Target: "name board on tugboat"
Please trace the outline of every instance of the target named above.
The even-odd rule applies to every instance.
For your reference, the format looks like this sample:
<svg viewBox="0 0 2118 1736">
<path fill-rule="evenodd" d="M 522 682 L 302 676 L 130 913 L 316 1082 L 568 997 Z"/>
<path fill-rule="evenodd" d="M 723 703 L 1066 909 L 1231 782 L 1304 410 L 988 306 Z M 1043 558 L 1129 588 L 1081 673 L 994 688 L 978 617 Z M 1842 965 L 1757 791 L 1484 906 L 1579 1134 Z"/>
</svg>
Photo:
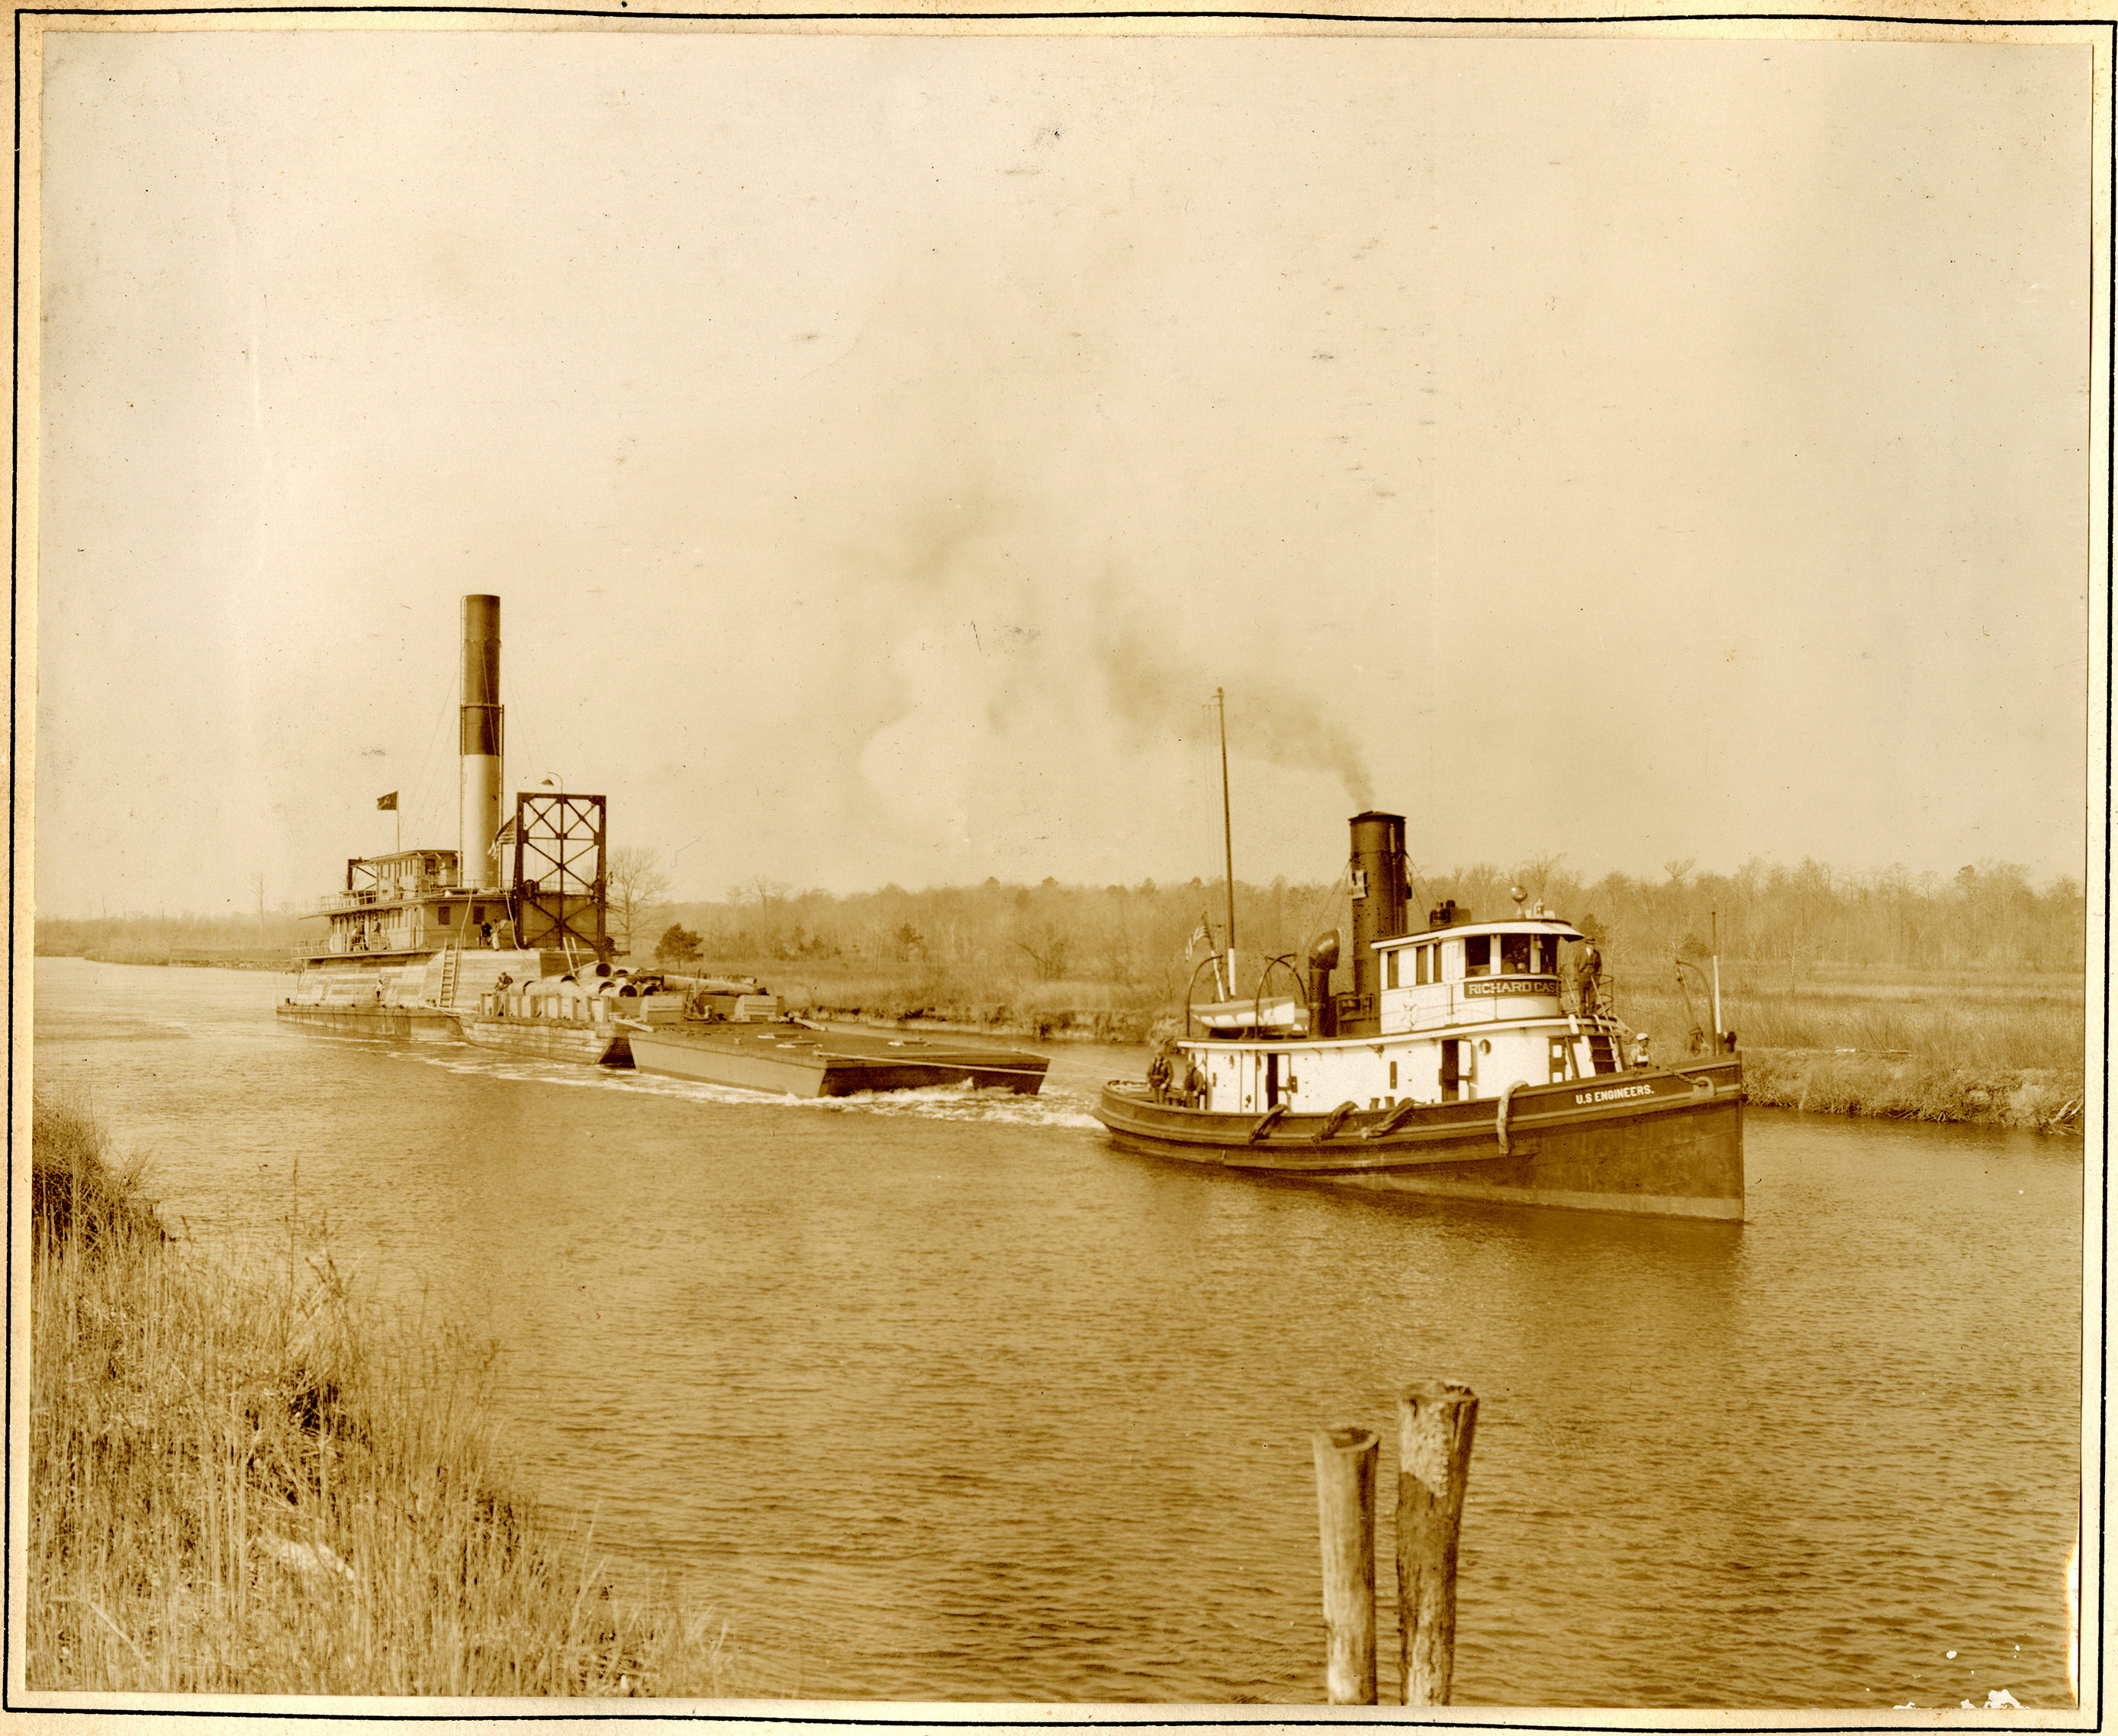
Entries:
<svg viewBox="0 0 2118 1736">
<path fill-rule="evenodd" d="M 1607 1101 L 1655 1095 L 1655 1086 L 1650 1082 L 1575 1093 L 1573 1099 L 1578 1106 L 1588 1106 Z"/>
<path fill-rule="evenodd" d="M 1561 990 L 1557 977 L 1509 977 L 1468 979 L 1462 987 L 1466 998 L 1513 994 L 1531 994 L 1556 997 Z"/>
</svg>

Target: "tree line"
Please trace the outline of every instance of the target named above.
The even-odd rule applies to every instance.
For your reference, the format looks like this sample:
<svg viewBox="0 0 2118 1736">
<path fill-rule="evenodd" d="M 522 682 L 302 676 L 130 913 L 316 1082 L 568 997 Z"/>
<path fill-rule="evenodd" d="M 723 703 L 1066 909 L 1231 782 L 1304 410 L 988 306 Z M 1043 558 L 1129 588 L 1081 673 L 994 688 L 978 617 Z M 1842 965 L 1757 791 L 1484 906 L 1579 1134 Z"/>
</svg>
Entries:
<svg viewBox="0 0 2118 1736">
<path fill-rule="evenodd" d="M 1553 856 L 1513 865 L 1412 870 L 1409 889 L 1413 925 L 1445 898 L 1482 919 L 1510 914 L 1514 887 L 1591 932 L 1614 968 L 1656 969 L 1676 953 L 1782 963 L 1795 973 L 1821 965 L 1951 970 L 2077 972 L 2085 968 L 2087 908 L 2080 882 L 2064 876 L 2037 887 L 2019 865 L 1983 862 L 1944 876 L 1897 868 L 1859 875 L 1806 860 L 1792 868 L 1754 859 L 1732 873 L 1697 873 L 1690 861 L 1672 861 L 1658 877 L 1610 873 L 1588 882 Z M 829 960 L 882 965 L 977 965 L 1037 981 L 1095 981 L 1176 994 L 1205 946 L 1225 941 L 1227 892 L 1219 882 L 1102 886 L 1005 883 L 834 895 L 756 877 L 713 901 L 668 903 L 664 878 L 644 854 L 613 870 L 613 937 L 638 956 L 668 942 L 672 928 L 691 938 L 685 963 Z M 45 954 L 255 947 L 292 951 L 321 928 L 283 910 L 262 914 L 142 915 L 38 922 L 36 950 Z M 1236 887 L 1237 942 L 1249 958 L 1301 954 L 1324 932 L 1352 933 L 1346 886 L 1281 880 Z"/>
<path fill-rule="evenodd" d="M 1650 969 L 1677 955 L 1783 962 L 1796 973 L 1820 964 L 1934 970 L 2079 971 L 2086 964 L 2086 904 L 2079 882 L 2063 876 L 2037 887 L 2019 866 L 1992 863 L 1964 866 L 1949 877 L 1895 868 L 1863 876 L 1806 859 L 1792 868 L 1755 858 L 1732 873 L 1696 873 L 1691 861 L 1672 861 L 1658 877 L 1609 873 L 1586 882 L 1556 857 L 1503 867 L 1483 863 L 1441 872 L 1413 868 L 1408 887 L 1413 927 L 1445 899 L 1481 919 L 1513 914 L 1515 891 L 1577 923 L 1619 968 Z M 1019 974 L 1040 980 L 1090 980 L 1176 992 L 1191 961 L 1225 940 L 1228 896 L 1221 882 L 1086 887 L 1046 880 L 1036 886 L 989 880 L 979 886 L 834 895 L 759 878 L 731 889 L 722 900 L 672 905 L 653 913 L 662 956 L 687 961 L 834 960 L 902 965 L 1012 964 Z M 1254 959 L 1301 953 L 1330 928 L 1350 939 L 1351 910 L 1343 877 L 1337 883 L 1237 884 L 1234 919 L 1239 948 Z"/>
</svg>

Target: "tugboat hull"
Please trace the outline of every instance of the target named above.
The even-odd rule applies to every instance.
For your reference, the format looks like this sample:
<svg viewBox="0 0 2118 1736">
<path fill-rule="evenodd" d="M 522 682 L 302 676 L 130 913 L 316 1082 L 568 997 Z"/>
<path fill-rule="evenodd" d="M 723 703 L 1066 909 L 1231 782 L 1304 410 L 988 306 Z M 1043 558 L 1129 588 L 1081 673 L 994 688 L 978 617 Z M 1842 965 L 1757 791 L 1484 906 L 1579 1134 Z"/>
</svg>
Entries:
<svg viewBox="0 0 2118 1736">
<path fill-rule="evenodd" d="M 1095 1113 L 1123 1150 L 1311 1183 L 1417 1196 L 1732 1221 L 1744 1218 L 1741 1062 L 1730 1059 L 1687 1068 L 1638 1070 L 1517 1090 L 1505 1099 L 1326 1114 L 1253 1115 L 1211 1112 L 1157 1100 L 1144 1087 L 1115 1081 L 1103 1089 Z"/>
</svg>

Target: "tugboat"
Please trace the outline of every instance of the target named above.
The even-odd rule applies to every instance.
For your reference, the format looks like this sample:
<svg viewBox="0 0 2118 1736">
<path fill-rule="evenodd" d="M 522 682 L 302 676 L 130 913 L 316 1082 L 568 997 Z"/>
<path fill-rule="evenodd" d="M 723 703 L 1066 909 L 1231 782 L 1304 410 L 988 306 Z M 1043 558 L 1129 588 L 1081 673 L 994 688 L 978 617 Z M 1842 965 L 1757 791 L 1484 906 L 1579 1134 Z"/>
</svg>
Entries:
<svg viewBox="0 0 2118 1736">
<path fill-rule="evenodd" d="M 1665 1067 L 1602 1004 L 1593 977 L 1565 991 L 1560 948 L 1584 938 L 1577 928 L 1537 905 L 1503 920 L 1478 922 L 1445 902 L 1419 931 L 1408 930 L 1403 817 L 1370 811 L 1353 818 L 1353 991 L 1331 994 L 1336 933 L 1311 948 L 1302 993 L 1232 997 L 1189 1008 L 1186 1036 L 1149 1084 L 1112 1081 L 1102 1090 L 1095 1113 L 1121 1148 L 1280 1177 L 1418 1196 L 1739 1221 L 1744 1214 L 1741 1064 L 1732 1037 L 1718 1033 L 1710 1058 Z"/>
<path fill-rule="evenodd" d="M 347 861 L 344 886 L 306 914 L 327 920 L 321 941 L 294 960 L 294 982 L 275 1011 L 284 1021 L 345 1034 L 451 1040 L 460 1035 L 460 1016 L 506 978 L 512 984 L 534 981 L 606 957 L 603 857 L 604 798 L 547 792 L 518 794 L 515 818 L 503 829 L 500 815 L 503 711 L 499 701 L 499 597 L 479 594 L 464 597 L 459 848 L 419 848 Z M 512 884 L 502 886 L 501 858 L 512 848 Z"/>
<path fill-rule="evenodd" d="M 1518 893 L 1513 917 L 1482 922 L 1445 901 L 1411 929 L 1404 817 L 1370 810 L 1352 818 L 1352 991 L 1331 993 L 1339 940 L 1334 931 L 1310 949 L 1304 974 L 1290 957 L 1269 961 L 1247 998 L 1237 993 L 1232 899 L 1227 949 L 1213 956 L 1219 999 L 1187 1007 L 1185 1038 L 1158 1052 L 1147 1082 L 1110 1081 L 1094 1112 L 1121 1149 L 1270 1176 L 1415 1196 L 1741 1222 L 1744 1214 L 1741 1065 L 1732 1035 L 1715 1028 L 1709 1055 L 1663 1067 L 1605 1003 L 1593 967 L 1565 984 L 1561 948 L 1585 939 L 1576 928 Z"/>
</svg>

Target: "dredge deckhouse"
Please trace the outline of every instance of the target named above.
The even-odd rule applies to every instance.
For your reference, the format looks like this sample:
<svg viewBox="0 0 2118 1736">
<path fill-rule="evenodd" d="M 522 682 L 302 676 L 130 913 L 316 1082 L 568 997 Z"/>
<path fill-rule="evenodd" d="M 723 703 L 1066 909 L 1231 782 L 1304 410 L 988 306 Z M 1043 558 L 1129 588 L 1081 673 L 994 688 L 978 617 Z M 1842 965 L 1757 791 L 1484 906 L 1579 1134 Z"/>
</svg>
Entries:
<svg viewBox="0 0 2118 1736">
<path fill-rule="evenodd" d="M 515 816 L 502 827 L 501 803 L 504 711 L 499 699 L 500 598 L 479 594 L 464 597 L 458 848 L 425 847 L 347 860 L 344 883 L 306 914 L 326 921 L 324 934 L 294 959 L 294 980 L 275 1012 L 293 1022 L 360 1035 L 454 1039 L 460 1018 L 502 981 L 528 982 L 606 959 L 603 797 L 563 794 L 518 794 Z M 512 876 L 503 885 L 502 858 L 509 859 Z"/>
<path fill-rule="evenodd" d="M 1305 974 L 1288 959 L 1267 964 L 1250 997 L 1232 994 L 1188 1009 L 1186 1036 L 1151 1069 L 1149 1082 L 1112 1081 L 1095 1112 L 1121 1147 L 1287 1178 L 1422 1196 L 1733 1220 L 1743 1217 L 1742 1076 L 1732 1035 L 1714 1031 L 1711 1053 L 1672 1066 L 1658 1065 L 1602 1001 L 1593 973 L 1568 984 L 1563 950 L 1585 939 L 1570 924 L 1521 899 L 1512 918 L 1480 921 L 1445 903 L 1411 929 L 1403 817 L 1370 811 L 1353 818 L 1351 991 L 1333 993 L 1336 933 L 1312 947 Z"/>
</svg>

